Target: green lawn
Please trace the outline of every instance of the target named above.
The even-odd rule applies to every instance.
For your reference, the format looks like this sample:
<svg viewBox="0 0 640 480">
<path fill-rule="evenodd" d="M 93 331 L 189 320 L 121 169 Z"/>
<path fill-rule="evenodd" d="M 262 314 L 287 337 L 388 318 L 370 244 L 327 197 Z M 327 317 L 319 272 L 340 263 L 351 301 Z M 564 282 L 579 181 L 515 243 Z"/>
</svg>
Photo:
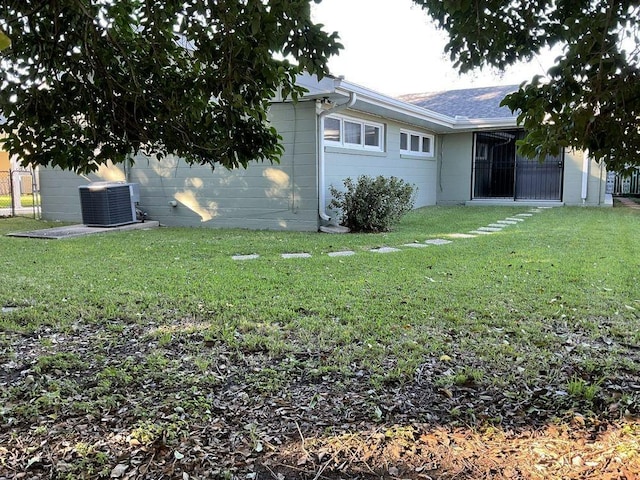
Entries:
<svg viewBox="0 0 640 480">
<path fill-rule="evenodd" d="M 34 206 L 35 201 L 35 205 L 39 205 L 39 201 L 35 200 L 33 195 L 21 195 L 21 207 L 30 207 Z M 10 208 L 12 205 L 12 199 L 10 195 L 0 195 L 0 208 Z"/>
<path fill-rule="evenodd" d="M 169 228 L 106 234 L 53 242 L 0 236 L 0 341 L 0 477 L 28 468 L 33 476 L 55 474 L 61 478 L 108 478 L 118 464 L 153 477 L 181 478 L 181 472 L 200 478 L 242 478 L 279 472 L 270 460 L 303 438 L 322 438 L 379 427 L 429 425 L 451 429 L 466 427 L 517 432 L 580 421 L 585 428 L 627 423 L 634 441 L 640 438 L 637 416 L 640 412 L 640 215 L 629 209 L 558 208 L 545 210 L 493 234 L 459 239 L 457 235 L 530 210 L 525 207 L 432 207 L 412 212 L 393 233 L 348 235 Z M 16 218 L 0 220 L 0 234 L 44 227 L 44 222 Z M 287 471 L 314 478 L 323 456 L 314 453 L 307 462 L 293 462 Z M 450 244 L 412 249 L 401 245 L 435 238 L 450 239 Z M 281 259 L 281 253 L 312 253 L 312 259 Z M 402 248 L 399 252 L 384 254 L 368 251 L 383 246 Z M 257 260 L 233 261 L 231 255 L 260 254 Z M 354 256 L 331 258 L 326 253 L 352 249 Z M 629 458 L 639 461 L 640 452 L 632 449 Z"/>
</svg>

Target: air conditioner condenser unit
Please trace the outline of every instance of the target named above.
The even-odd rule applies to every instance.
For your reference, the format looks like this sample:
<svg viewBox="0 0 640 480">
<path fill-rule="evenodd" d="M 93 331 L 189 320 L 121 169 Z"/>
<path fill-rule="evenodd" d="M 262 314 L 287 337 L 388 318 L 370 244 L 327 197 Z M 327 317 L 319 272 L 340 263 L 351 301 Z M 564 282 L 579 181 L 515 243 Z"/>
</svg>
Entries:
<svg viewBox="0 0 640 480">
<path fill-rule="evenodd" d="M 79 190 L 83 224 L 88 226 L 105 227 L 111 227 L 135 223 L 137 219 L 136 214 L 136 202 L 139 202 L 139 185 L 134 183 L 95 182 L 87 185 L 80 186 Z"/>
</svg>

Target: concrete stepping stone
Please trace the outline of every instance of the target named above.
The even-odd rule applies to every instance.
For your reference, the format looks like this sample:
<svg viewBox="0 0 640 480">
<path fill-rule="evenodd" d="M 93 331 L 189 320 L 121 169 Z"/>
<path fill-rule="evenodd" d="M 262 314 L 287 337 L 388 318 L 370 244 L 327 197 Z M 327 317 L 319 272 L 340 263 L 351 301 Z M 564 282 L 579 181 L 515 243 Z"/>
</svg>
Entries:
<svg viewBox="0 0 640 480">
<path fill-rule="evenodd" d="M 524 219 L 522 218 L 508 217 L 504 220 L 511 221 L 520 222 L 524 222 Z"/>
<path fill-rule="evenodd" d="M 518 224 L 518 222 L 517 221 L 505 220 L 500 220 L 496 221 L 497 224 L 512 225 Z"/>
<path fill-rule="evenodd" d="M 402 245 L 403 247 L 418 248 L 425 248 L 429 246 L 430 245 L 418 243 L 410 243 Z"/>
<path fill-rule="evenodd" d="M 517 214 L 514 216 L 519 217 L 531 217 L 534 215 L 531 213 L 519 213 L 521 214 Z"/>
<path fill-rule="evenodd" d="M 307 253 L 286 253 L 281 255 L 283 259 L 307 258 L 311 258 L 312 256 L 311 254 Z"/>
<path fill-rule="evenodd" d="M 240 261 L 253 260 L 257 259 L 261 256 L 257 254 L 251 254 L 247 255 L 236 255 L 232 256 L 232 259 L 236 261 Z"/>
<path fill-rule="evenodd" d="M 425 243 L 429 245 L 443 245 L 448 244 L 453 242 L 450 240 L 443 239 L 437 238 L 438 239 L 433 239 L 427 240 L 423 243 Z"/>
<path fill-rule="evenodd" d="M 476 230 L 480 231 L 493 232 L 498 232 L 502 231 L 502 227 L 498 228 L 492 227 L 486 226 L 488 227 L 481 227 Z"/>
<path fill-rule="evenodd" d="M 391 247 L 381 247 L 376 249 L 371 249 L 368 251 L 375 253 L 389 253 L 402 251 L 400 249 Z"/>
<path fill-rule="evenodd" d="M 342 257 L 355 255 L 355 252 L 353 251 L 338 251 L 334 252 L 329 252 L 327 255 L 330 257 Z"/>
<path fill-rule="evenodd" d="M 495 231 L 490 231 L 478 230 L 474 230 L 476 231 L 472 231 L 468 232 L 471 234 L 478 235 L 489 235 L 495 233 Z"/>
<path fill-rule="evenodd" d="M 502 229 L 506 227 L 506 225 L 496 223 L 492 223 L 492 224 L 487 225 L 488 227 L 493 228 Z"/>
<path fill-rule="evenodd" d="M 458 233 L 454 233 L 454 234 L 447 235 L 449 238 L 458 239 L 477 238 L 475 237 L 478 235 L 472 234 Z"/>
</svg>

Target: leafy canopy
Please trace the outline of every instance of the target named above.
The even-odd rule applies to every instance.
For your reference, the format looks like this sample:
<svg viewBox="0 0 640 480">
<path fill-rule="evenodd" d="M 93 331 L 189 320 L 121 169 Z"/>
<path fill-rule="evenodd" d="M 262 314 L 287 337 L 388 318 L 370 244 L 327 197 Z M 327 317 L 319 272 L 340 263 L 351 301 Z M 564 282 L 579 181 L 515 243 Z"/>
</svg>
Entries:
<svg viewBox="0 0 640 480">
<path fill-rule="evenodd" d="M 252 160 L 277 161 L 282 152 L 281 139 L 266 118 L 269 101 L 281 87 L 283 95 L 297 98 L 303 91 L 294 84 L 296 74 L 303 70 L 320 75 L 327 73 L 326 60 L 341 48 L 336 33 L 328 34 L 310 20 L 310 0 L 6 0 L 0 7 L 0 30 L 11 38 L 12 46 L 2 52 L 0 75 L 0 110 L 7 121 L 0 125 L 0 133 L 7 134 L 3 147 L 26 163 L 46 165 L 87 172 L 108 161 L 123 162 L 131 153 L 177 154 L 193 164 L 221 165 L 230 168 L 245 166 Z"/>
<path fill-rule="evenodd" d="M 518 119 L 529 135 L 519 144 L 520 152 L 530 157 L 556 154 L 564 147 L 588 149 L 592 157 L 605 161 L 609 169 L 623 171 L 640 164 L 640 72 L 638 66 L 640 47 L 638 27 L 640 11 L 640 2 L 615 0 L 413 0 L 422 6 L 450 36 L 447 51 L 461 72 L 489 66 L 501 69 L 520 60 L 529 60 L 545 47 L 562 46 L 563 52 L 545 78 L 535 77 L 504 99 L 503 104 L 520 113 Z"/>
</svg>

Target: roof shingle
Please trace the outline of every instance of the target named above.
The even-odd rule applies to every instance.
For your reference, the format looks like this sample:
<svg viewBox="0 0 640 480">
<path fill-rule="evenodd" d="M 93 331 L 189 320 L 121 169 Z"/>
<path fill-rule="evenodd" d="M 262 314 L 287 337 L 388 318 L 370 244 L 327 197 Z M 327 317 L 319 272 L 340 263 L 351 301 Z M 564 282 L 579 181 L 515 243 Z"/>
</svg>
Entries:
<svg viewBox="0 0 640 480">
<path fill-rule="evenodd" d="M 446 91 L 440 92 L 407 94 L 397 97 L 403 101 L 442 114 L 452 117 L 465 117 L 471 119 L 510 118 L 516 117 L 518 113 L 512 113 L 508 107 L 500 107 L 500 103 L 507 94 L 512 93 L 518 90 L 517 84 L 507 86 L 500 86 Z"/>
</svg>

